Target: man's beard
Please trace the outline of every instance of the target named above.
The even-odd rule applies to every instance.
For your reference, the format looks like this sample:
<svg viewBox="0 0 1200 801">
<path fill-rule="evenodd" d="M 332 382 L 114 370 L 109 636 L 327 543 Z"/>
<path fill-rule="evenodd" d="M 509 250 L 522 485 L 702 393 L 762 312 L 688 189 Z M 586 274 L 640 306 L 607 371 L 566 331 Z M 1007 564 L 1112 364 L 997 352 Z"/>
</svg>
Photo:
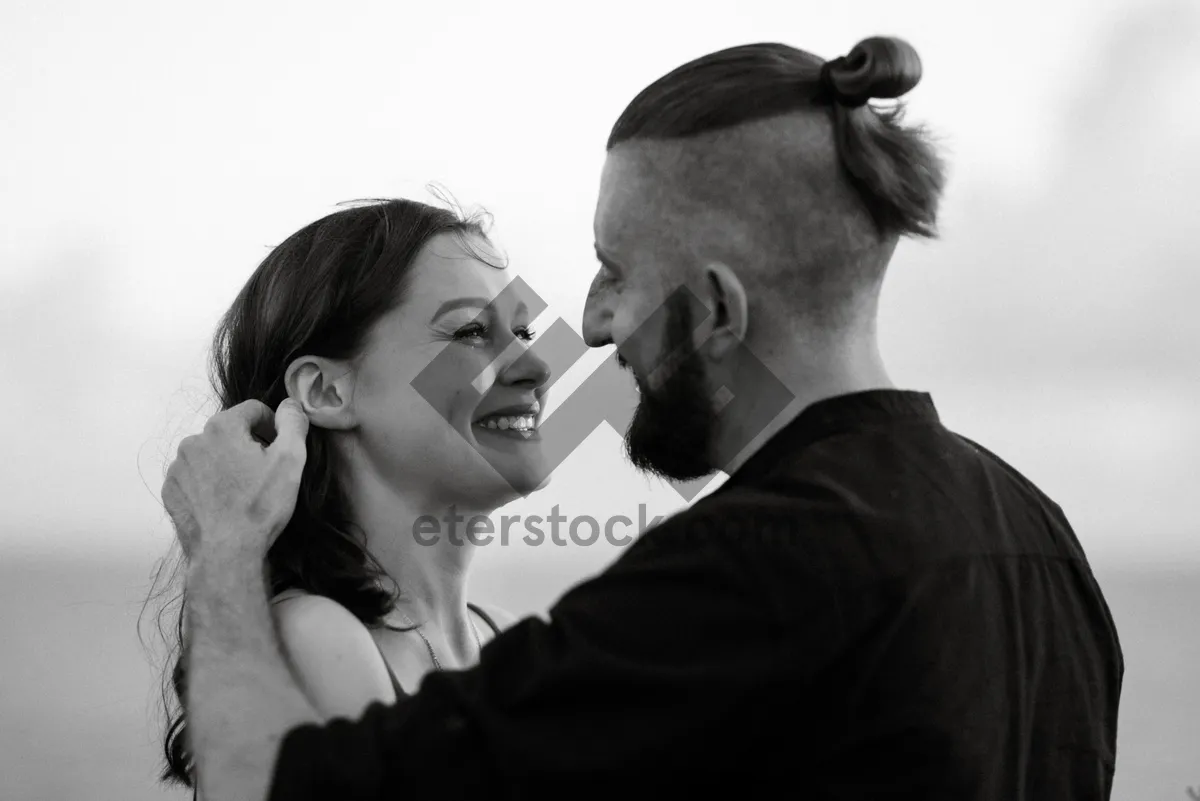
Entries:
<svg viewBox="0 0 1200 801">
<path fill-rule="evenodd" d="M 625 450 L 633 465 L 643 471 L 669 479 L 688 480 L 712 474 L 716 469 L 712 463 L 711 447 L 715 436 L 717 416 L 708 392 L 704 364 L 697 350 L 688 346 L 685 354 L 665 370 L 667 374 L 661 386 L 654 390 L 635 376 L 641 391 L 641 397 L 625 435 Z M 690 343 L 693 330 L 691 308 L 685 303 L 669 303 L 667 309 L 668 317 L 663 346 L 665 354 L 674 354 L 684 343 Z"/>
</svg>

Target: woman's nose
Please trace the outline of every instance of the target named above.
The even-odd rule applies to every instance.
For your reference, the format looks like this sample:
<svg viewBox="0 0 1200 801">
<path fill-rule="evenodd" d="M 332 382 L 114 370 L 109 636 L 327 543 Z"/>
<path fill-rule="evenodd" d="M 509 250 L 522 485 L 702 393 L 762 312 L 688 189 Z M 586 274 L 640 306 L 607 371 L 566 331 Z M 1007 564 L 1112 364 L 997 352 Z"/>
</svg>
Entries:
<svg viewBox="0 0 1200 801">
<path fill-rule="evenodd" d="M 501 373 L 501 378 L 505 383 L 528 386 L 535 388 L 540 387 L 548 381 L 552 372 L 547 362 L 537 354 L 533 348 L 527 348 L 508 365 Z"/>
</svg>

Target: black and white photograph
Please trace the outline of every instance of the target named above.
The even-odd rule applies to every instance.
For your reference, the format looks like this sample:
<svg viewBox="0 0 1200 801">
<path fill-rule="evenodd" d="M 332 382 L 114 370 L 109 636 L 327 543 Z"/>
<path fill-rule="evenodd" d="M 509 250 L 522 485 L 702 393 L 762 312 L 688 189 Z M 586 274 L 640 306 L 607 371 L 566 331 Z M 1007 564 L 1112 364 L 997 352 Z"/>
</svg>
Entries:
<svg viewBox="0 0 1200 801">
<path fill-rule="evenodd" d="M 1200 527 L 1194 507 L 1200 463 L 1200 5 L 1195 0 L 570 2 L 76 2 L 0 3 L 0 422 L 0 801 L 363 801 L 443 799 L 793 798 L 834 801 L 1200 801 Z"/>
</svg>

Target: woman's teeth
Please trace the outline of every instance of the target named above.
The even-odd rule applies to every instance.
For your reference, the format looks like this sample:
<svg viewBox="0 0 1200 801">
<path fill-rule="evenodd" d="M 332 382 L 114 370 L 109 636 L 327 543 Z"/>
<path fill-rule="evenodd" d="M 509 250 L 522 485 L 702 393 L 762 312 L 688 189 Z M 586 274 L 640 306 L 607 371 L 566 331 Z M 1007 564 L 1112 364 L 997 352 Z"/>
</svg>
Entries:
<svg viewBox="0 0 1200 801">
<path fill-rule="evenodd" d="M 521 415 L 519 416 L 501 416 L 485 418 L 476 424 L 489 429 L 514 430 L 524 436 L 528 436 L 536 430 L 536 419 L 534 415 Z"/>
</svg>

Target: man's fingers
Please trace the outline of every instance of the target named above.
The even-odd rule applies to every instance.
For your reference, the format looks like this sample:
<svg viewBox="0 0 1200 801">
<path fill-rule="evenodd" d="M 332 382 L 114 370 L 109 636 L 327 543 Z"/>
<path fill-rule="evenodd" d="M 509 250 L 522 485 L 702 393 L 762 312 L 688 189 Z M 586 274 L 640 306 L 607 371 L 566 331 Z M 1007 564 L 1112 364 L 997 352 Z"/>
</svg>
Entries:
<svg viewBox="0 0 1200 801">
<path fill-rule="evenodd" d="M 212 417 L 207 427 L 218 431 L 225 429 L 227 433 L 239 435 L 248 433 L 252 439 L 262 445 L 270 445 L 276 436 L 274 413 L 266 404 L 256 400 L 248 400 Z"/>
<path fill-rule="evenodd" d="M 303 459 L 306 455 L 306 437 L 309 426 L 309 420 L 299 403 L 289 398 L 282 401 L 274 414 L 274 421 L 276 436 L 270 449 L 286 451 L 294 455 L 298 455 Z"/>
<path fill-rule="evenodd" d="M 187 501 L 179 482 L 178 471 L 182 469 L 177 460 L 169 467 L 161 492 L 161 497 L 164 508 L 168 514 L 175 532 L 176 537 L 184 551 L 185 557 L 189 554 L 193 545 L 194 535 L 194 523 L 190 513 L 187 508 Z"/>
<path fill-rule="evenodd" d="M 185 459 L 187 451 L 189 450 L 196 439 L 196 435 L 190 435 L 181 439 L 176 451 L 176 457 L 168 468 L 168 474 L 177 469 L 177 465 L 181 460 Z"/>
<path fill-rule="evenodd" d="M 236 424 L 238 430 L 248 433 L 255 433 L 270 443 L 272 437 L 263 436 L 273 433 L 274 428 L 273 424 L 274 412 L 265 404 L 256 400 L 248 400 L 214 416 L 210 421 L 210 425 L 216 428 L 226 421 L 232 424 Z"/>
<path fill-rule="evenodd" d="M 178 474 L 182 468 L 177 461 L 172 463 L 165 477 L 160 496 L 166 511 L 173 518 L 187 506 L 187 498 L 183 491 Z"/>
<path fill-rule="evenodd" d="M 160 493 L 160 497 L 164 507 L 168 513 L 172 513 L 172 507 L 176 505 L 180 494 L 177 485 L 177 480 L 174 474 L 175 467 L 174 462 L 168 470 Z"/>
</svg>

